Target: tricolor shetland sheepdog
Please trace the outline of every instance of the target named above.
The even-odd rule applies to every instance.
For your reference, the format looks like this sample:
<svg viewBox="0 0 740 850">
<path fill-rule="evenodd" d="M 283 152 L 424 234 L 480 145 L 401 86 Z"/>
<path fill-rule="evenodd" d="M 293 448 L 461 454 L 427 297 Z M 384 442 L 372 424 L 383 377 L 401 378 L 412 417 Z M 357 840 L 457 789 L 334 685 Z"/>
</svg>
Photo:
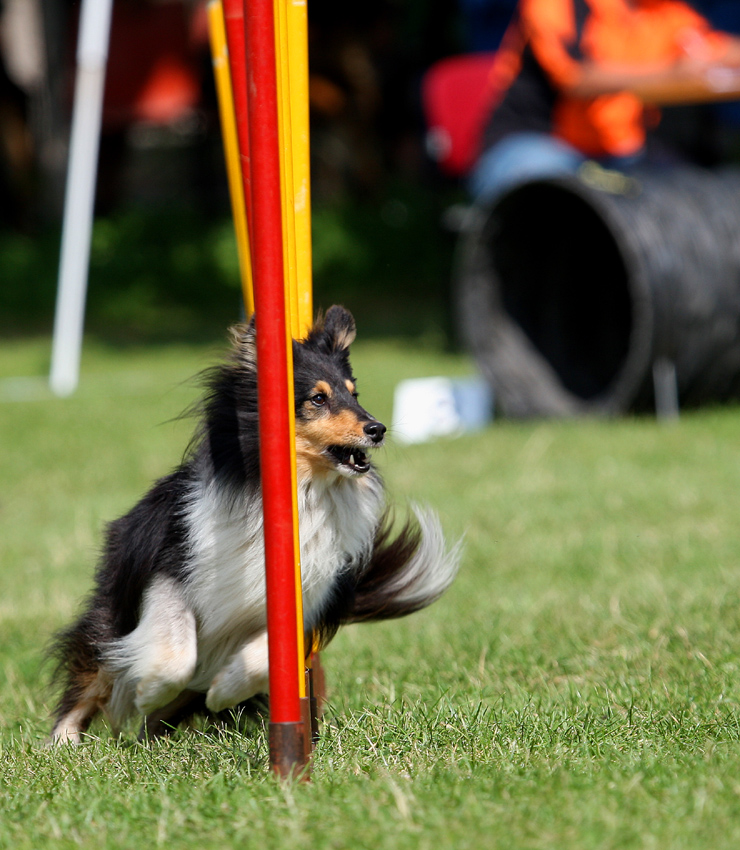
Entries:
<svg viewBox="0 0 740 850">
<path fill-rule="evenodd" d="M 135 712 L 143 716 L 142 735 L 162 734 L 197 712 L 218 713 L 269 691 L 257 400 L 255 326 L 237 326 L 230 360 L 208 374 L 201 424 L 181 465 L 157 483 L 130 512 L 109 525 L 93 591 L 79 620 L 57 637 L 53 647 L 63 688 L 55 713 L 52 740 L 78 742 L 96 714 L 103 711 L 115 731 Z M 340 625 L 405 616 L 434 602 L 452 582 L 458 566 L 457 548 L 448 551 L 436 515 L 416 509 L 416 518 L 395 530 L 386 506 L 382 482 L 368 453 L 384 444 L 386 428 L 359 405 L 348 350 L 355 337 L 355 321 L 345 308 L 334 306 L 316 323 L 304 341 L 293 344 L 298 502 L 306 645 L 328 643 Z"/>
</svg>

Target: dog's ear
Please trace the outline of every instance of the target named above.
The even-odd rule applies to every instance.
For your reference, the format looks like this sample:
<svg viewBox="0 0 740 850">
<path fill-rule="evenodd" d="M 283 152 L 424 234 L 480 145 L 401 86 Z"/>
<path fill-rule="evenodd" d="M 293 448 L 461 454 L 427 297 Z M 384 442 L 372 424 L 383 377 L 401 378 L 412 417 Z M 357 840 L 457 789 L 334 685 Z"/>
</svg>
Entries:
<svg viewBox="0 0 740 850">
<path fill-rule="evenodd" d="M 323 332 L 331 351 L 344 351 L 352 344 L 356 337 L 356 325 L 352 314 L 343 306 L 333 305 L 327 312 L 324 318 Z"/>
<path fill-rule="evenodd" d="M 356 328 L 354 319 L 349 311 L 343 307 L 335 305 L 330 308 L 323 317 L 319 316 L 304 342 L 305 346 L 329 355 L 337 353 L 346 353 L 356 336 Z"/>
<path fill-rule="evenodd" d="M 327 355 L 342 354 L 346 357 L 350 346 L 356 337 L 356 328 L 354 319 L 351 313 L 343 307 L 335 305 L 329 308 L 325 315 L 318 315 L 315 323 L 302 344 L 308 349 L 312 349 Z"/>
<path fill-rule="evenodd" d="M 328 355 L 341 355 L 345 358 L 348 357 L 348 350 L 356 335 L 356 328 L 354 319 L 351 313 L 343 307 L 335 305 L 330 308 L 323 317 L 319 314 L 314 325 L 303 342 L 304 349 L 313 350 Z"/>
</svg>

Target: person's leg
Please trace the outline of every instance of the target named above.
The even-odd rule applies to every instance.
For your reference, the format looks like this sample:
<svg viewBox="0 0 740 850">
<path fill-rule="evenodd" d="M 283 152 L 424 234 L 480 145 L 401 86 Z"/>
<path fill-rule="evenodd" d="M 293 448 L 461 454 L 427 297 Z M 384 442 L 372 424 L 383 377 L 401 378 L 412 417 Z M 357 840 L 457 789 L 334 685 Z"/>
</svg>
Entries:
<svg viewBox="0 0 740 850">
<path fill-rule="evenodd" d="M 482 154 L 469 176 L 468 188 L 473 200 L 479 203 L 490 201 L 515 185 L 528 180 L 575 173 L 586 158 L 578 151 L 563 141 L 544 133 L 527 132 L 513 134 L 503 139 Z"/>
</svg>

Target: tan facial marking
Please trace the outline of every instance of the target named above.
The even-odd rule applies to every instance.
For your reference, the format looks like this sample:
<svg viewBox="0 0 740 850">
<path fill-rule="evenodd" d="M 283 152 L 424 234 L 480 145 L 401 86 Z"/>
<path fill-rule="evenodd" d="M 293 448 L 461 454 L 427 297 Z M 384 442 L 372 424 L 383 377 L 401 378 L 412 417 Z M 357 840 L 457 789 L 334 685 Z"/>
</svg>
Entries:
<svg viewBox="0 0 740 850">
<path fill-rule="evenodd" d="M 311 431 L 315 440 L 324 446 L 333 445 L 348 445 L 356 443 L 364 438 L 363 426 L 353 412 L 349 410 L 342 410 L 334 415 L 313 421 L 306 429 Z"/>
<path fill-rule="evenodd" d="M 327 458 L 322 455 L 320 448 L 314 445 L 312 441 L 301 434 L 297 425 L 296 444 L 296 469 L 297 479 L 299 483 L 307 478 L 323 473 L 328 473 L 332 467 L 331 463 Z"/>
<path fill-rule="evenodd" d="M 345 382 L 345 385 L 350 394 L 354 394 L 356 390 L 355 384 L 350 380 L 348 378 Z"/>
<path fill-rule="evenodd" d="M 319 473 L 334 470 L 334 463 L 322 453 L 330 445 L 352 445 L 360 442 L 365 438 L 363 426 L 354 413 L 348 410 L 343 410 L 338 414 L 296 423 L 296 465 L 298 479 Z"/>
<path fill-rule="evenodd" d="M 330 386 L 327 382 L 323 381 L 318 381 L 315 386 L 313 393 L 316 394 L 323 394 L 330 398 L 331 398 L 333 394 Z"/>
</svg>

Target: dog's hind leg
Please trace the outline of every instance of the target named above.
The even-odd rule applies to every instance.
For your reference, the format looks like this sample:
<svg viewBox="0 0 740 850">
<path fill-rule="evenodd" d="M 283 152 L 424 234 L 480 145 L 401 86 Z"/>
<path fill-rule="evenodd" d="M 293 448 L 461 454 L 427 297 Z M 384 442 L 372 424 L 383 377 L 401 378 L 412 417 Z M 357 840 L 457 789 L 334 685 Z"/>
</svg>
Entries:
<svg viewBox="0 0 740 850">
<path fill-rule="evenodd" d="M 263 632 L 247 643 L 231 658 L 229 662 L 214 678 L 206 696 L 206 707 L 216 714 L 224 709 L 233 707 L 259 693 L 267 693 L 269 686 L 269 671 L 267 633 Z"/>
<path fill-rule="evenodd" d="M 63 681 L 63 690 L 54 712 L 55 721 L 51 733 L 51 742 L 79 743 L 82 735 L 88 728 L 95 715 L 106 706 L 109 700 L 113 683 L 108 671 L 102 667 L 99 652 L 100 640 L 107 635 L 105 618 L 97 611 L 89 610 L 70 629 L 57 635 L 51 649 L 51 655 L 56 658 L 56 670 L 53 679 Z"/>
<path fill-rule="evenodd" d="M 111 680 L 109 675 L 100 668 L 95 671 L 78 672 L 62 698 L 57 713 L 57 719 L 52 730 L 51 739 L 53 743 L 80 743 L 82 734 L 86 731 L 95 715 L 106 705 L 111 693 Z"/>
</svg>

